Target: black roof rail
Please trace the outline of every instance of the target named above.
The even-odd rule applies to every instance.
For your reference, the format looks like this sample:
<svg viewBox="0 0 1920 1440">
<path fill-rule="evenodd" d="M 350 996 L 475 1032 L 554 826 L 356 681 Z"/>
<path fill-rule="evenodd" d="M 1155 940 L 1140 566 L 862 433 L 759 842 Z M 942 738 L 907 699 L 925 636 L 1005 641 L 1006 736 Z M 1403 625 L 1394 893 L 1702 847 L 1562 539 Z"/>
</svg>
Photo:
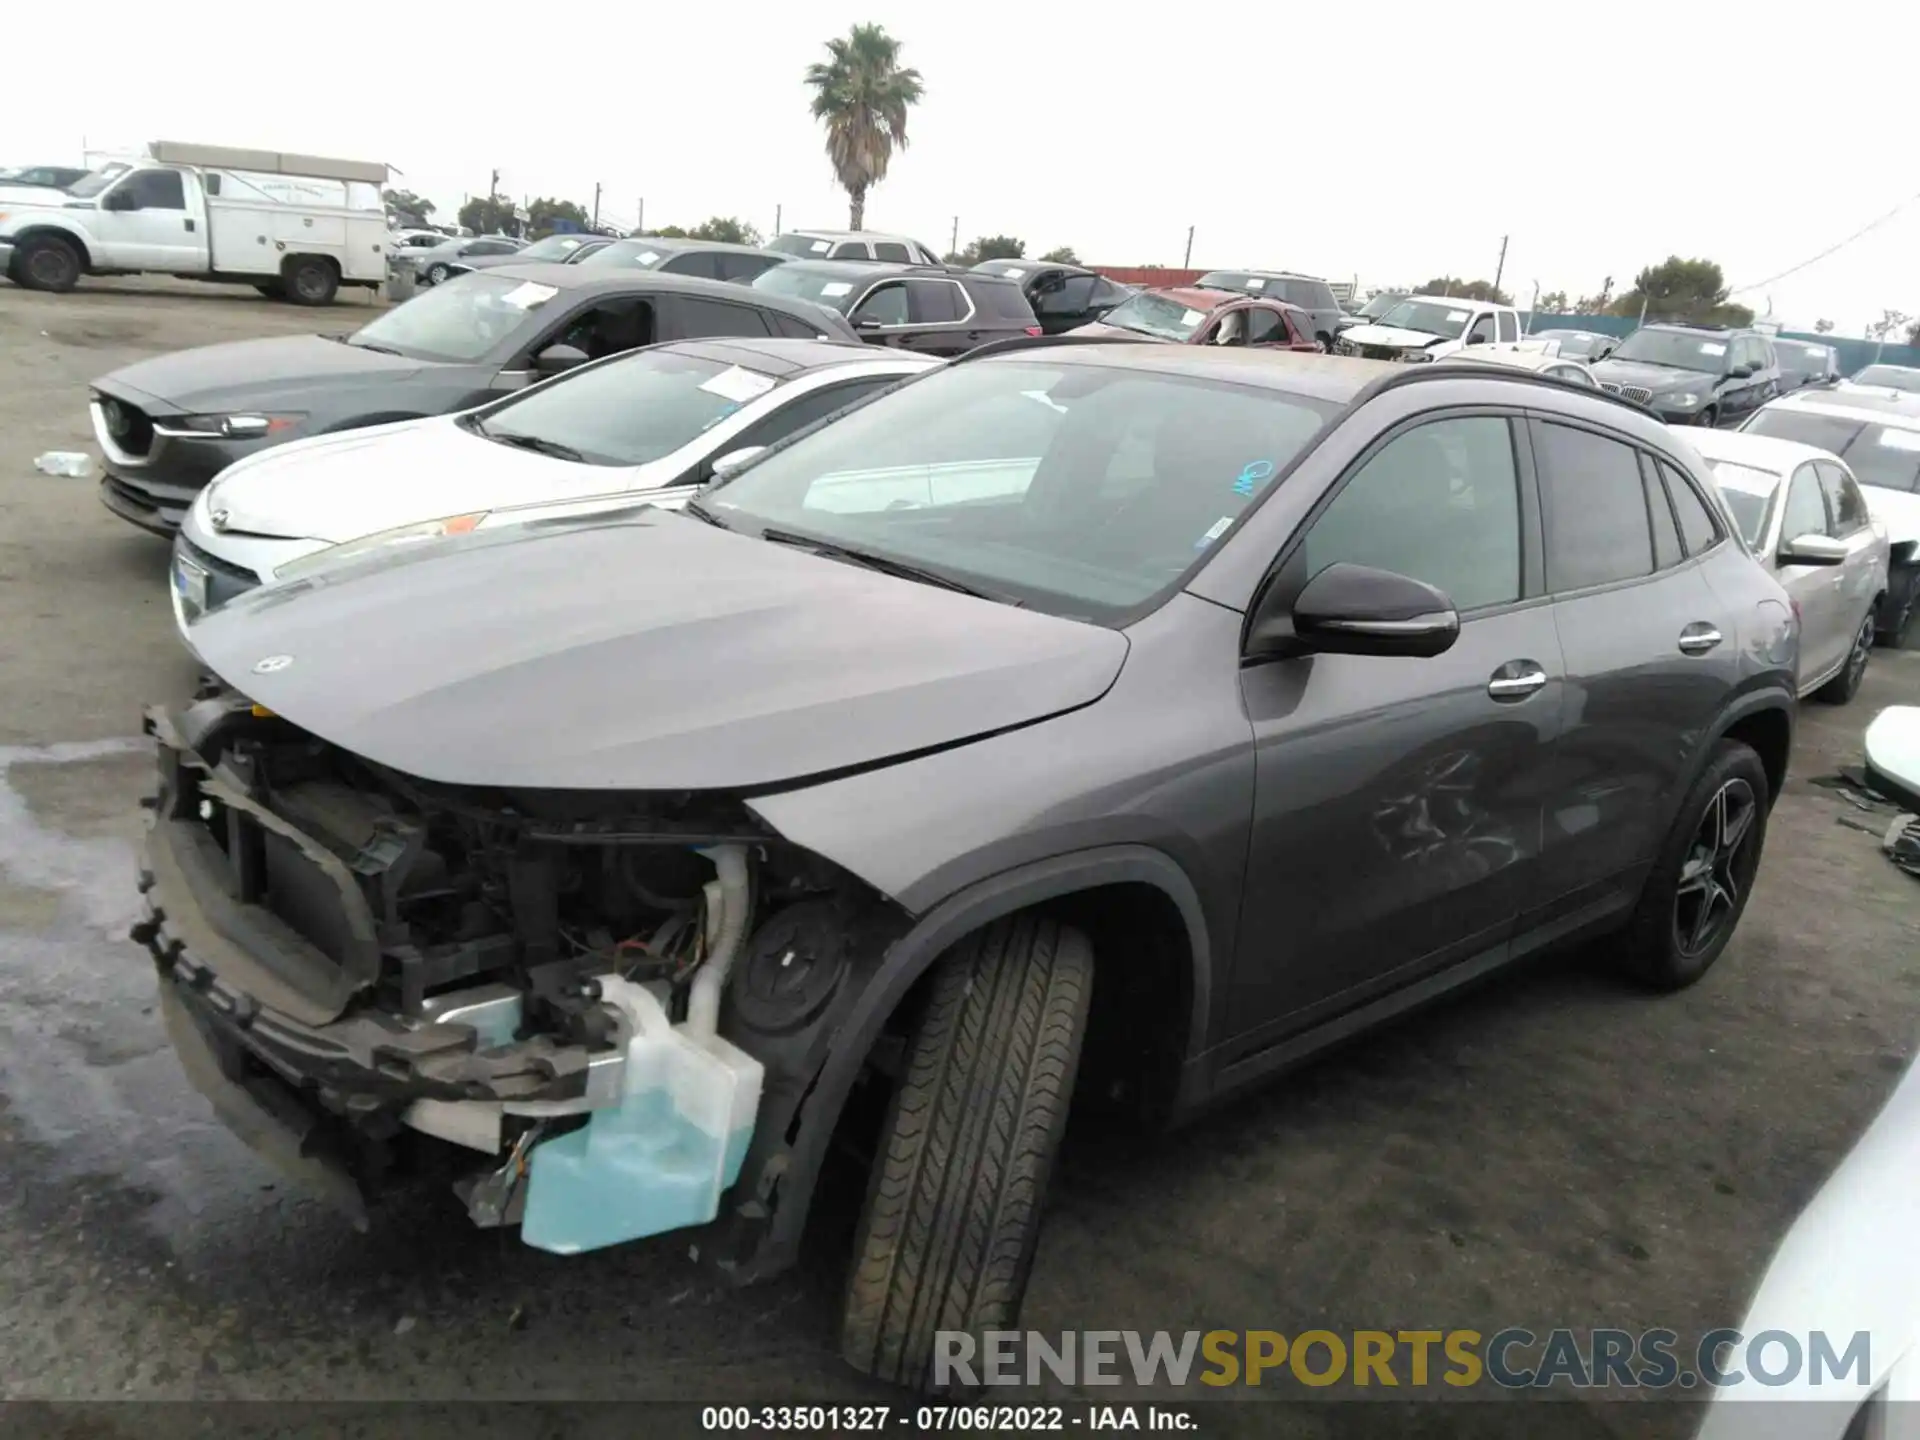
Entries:
<svg viewBox="0 0 1920 1440">
<path fill-rule="evenodd" d="M 1121 335 L 1077 335 L 1067 334 L 1033 336 L 1019 335 L 985 342 L 948 361 L 949 365 L 972 359 L 1013 351 L 1111 343 L 1138 343 L 1133 337 Z"/>
<path fill-rule="evenodd" d="M 1521 383 L 1554 388 L 1557 392 L 1578 394 L 1618 405 L 1634 413 L 1658 422 L 1658 417 L 1651 410 L 1620 395 L 1595 387 L 1578 386 L 1539 372 L 1512 366 L 1444 357 L 1437 361 L 1395 367 L 1395 372 L 1372 382 L 1348 402 L 1355 406 L 1384 391 L 1427 380 L 1463 377 L 1505 379 Z"/>
</svg>

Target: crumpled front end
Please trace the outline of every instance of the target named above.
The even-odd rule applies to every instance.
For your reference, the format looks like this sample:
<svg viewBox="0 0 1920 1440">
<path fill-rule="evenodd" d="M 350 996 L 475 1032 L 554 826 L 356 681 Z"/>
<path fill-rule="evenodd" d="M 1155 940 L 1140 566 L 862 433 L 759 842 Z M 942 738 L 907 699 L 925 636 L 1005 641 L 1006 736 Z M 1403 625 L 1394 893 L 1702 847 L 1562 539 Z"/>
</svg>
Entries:
<svg viewBox="0 0 1920 1440">
<path fill-rule="evenodd" d="M 370 1204 L 387 1186 L 425 1174 L 449 1177 L 477 1225 L 520 1224 L 527 1243 L 567 1254 L 713 1220 L 744 1168 L 769 1078 L 764 1062 L 720 1025 L 724 996 L 767 1036 L 808 1038 L 846 979 L 846 920 L 865 904 L 842 873 L 786 845 L 728 797 L 481 792 L 411 780 L 331 746 L 222 687 L 183 710 L 148 713 L 160 770 L 142 877 L 147 912 L 133 930 L 158 967 L 163 1018 L 186 1072 L 233 1131 L 281 1168 L 326 1192 L 365 1226 Z M 841 956 L 832 972 L 805 962 L 814 950 Z"/>
</svg>

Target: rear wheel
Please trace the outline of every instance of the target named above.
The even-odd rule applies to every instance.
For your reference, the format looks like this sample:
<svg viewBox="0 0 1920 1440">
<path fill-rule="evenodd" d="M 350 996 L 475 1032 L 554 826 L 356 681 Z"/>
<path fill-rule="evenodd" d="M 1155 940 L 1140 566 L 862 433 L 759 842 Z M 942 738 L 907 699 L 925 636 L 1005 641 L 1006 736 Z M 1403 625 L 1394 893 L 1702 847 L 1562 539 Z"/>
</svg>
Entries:
<svg viewBox="0 0 1920 1440">
<path fill-rule="evenodd" d="M 1909 565 L 1893 566 L 1890 576 L 1888 592 L 1881 603 L 1878 632 L 1881 642 L 1895 648 L 1906 648 L 1911 642 L 1913 611 L 1920 592 L 1920 567 Z"/>
<path fill-rule="evenodd" d="M 1815 693 L 1815 697 L 1828 704 L 1843 705 L 1852 700 L 1860 687 L 1874 643 L 1876 626 L 1871 611 L 1863 620 L 1842 669 Z"/>
<path fill-rule="evenodd" d="M 1720 742 L 1680 809 L 1624 935 L 1621 959 L 1631 975 L 1652 988 L 1671 991 L 1691 985 L 1706 973 L 1728 943 L 1743 913 L 1762 852 L 1768 815 L 1769 781 L 1760 757 L 1745 743 L 1728 739 Z"/>
<path fill-rule="evenodd" d="M 296 304 L 316 306 L 330 304 L 338 291 L 339 272 L 331 261 L 325 257 L 301 256 L 290 259 L 284 268 L 282 282 L 287 298 Z"/>
<path fill-rule="evenodd" d="M 1709 428 L 1717 428 L 1719 424 L 1719 414 L 1713 407 L 1709 407 L 1700 413 L 1699 422 L 1702 426 Z"/>
<path fill-rule="evenodd" d="M 71 243 L 58 236 L 40 235 L 30 237 L 15 248 L 9 272 L 14 281 L 26 288 L 59 293 L 73 291 L 84 269 L 79 253 Z"/>
<path fill-rule="evenodd" d="M 858 1370 L 895 1383 L 932 1388 L 935 1332 L 1013 1328 L 1036 1250 L 1042 1207 L 1052 1162 L 1065 1128 L 1091 996 L 1094 957 L 1084 935 L 1039 916 L 1017 914 L 964 939 L 938 964 L 883 1131 L 856 1242 L 842 1331 L 842 1354 Z"/>
<path fill-rule="evenodd" d="M 448 279 L 449 271 L 445 263 L 436 263 L 427 270 L 426 277 L 429 284 L 438 284 Z"/>
<path fill-rule="evenodd" d="M 1317 353 L 1329 353 L 1332 348 L 1332 339 L 1327 335 L 1322 333 L 1315 336 L 1315 344 Z"/>
</svg>

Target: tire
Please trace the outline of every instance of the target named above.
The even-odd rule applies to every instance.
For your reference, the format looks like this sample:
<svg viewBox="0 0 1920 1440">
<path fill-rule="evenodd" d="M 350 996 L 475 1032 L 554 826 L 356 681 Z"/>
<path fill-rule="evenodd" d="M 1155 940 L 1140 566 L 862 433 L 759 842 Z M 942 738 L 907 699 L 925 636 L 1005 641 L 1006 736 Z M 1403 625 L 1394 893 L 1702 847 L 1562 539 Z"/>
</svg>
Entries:
<svg viewBox="0 0 1920 1440">
<path fill-rule="evenodd" d="M 1699 425 L 1708 428 L 1719 428 L 1719 415 L 1716 409 L 1710 407 L 1700 412 Z"/>
<path fill-rule="evenodd" d="M 1841 670 L 1815 693 L 1815 698 L 1832 705 L 1844 705 L 1852 700 L 1860 687 L 1875 640 L 1875 621 L 1871 610 L 1863 621 Z"/>
<path fill-rule="evenodd" d="M 339 287 L 339 273 L 332 262 L 322 257 L 300 256 L 289 260 L 284 268 L 282 283 L 286 298 L 296 305 L 320 306 L 332 303 Z"/>
<path fill-rule="evenodd" d="M 1315 342 L 1318 353 L 1330 353 L 1332 349 L 1332 339 L 1323 333 L 1315 335 Z"/>
<path fill-rule="evenodd" d="M 445 281 L 448 277 L 448 267 L 443 263 L 437 263 L 428 269 L 425 278 L 428 284 L 436 285 Z"/>
<path fill-rule="evenodd" d="M 1769 805 L 1769 783 L 1759 756 L 1741 741 L 1721 740 L 1679 811 L 1623 937 L 1621 960 L 1631 977 L 1654 990 L 1675 991 L 1695 983 L 1711 967 L 1735 931 L 1749 897 L 1764 845 Z M 1701 852 L 1709 839 L 1716 845 L 1711 858 Z M 1729 831 L 1739 836 L 1728 845 Z"/>
<path fill-rule="evenodd" d="M 284 285 L 278 281 L 272 281 L 253 285 L 257 292 L 263 296 L 272 299 L 280 299 L 285 297 Z"/>
<path fill-rule="evenodd" d="M 1895 566 L 1892 570 L 1879 624 L 1878 639 L 1891 648 L 1906 649 L 1912 644 L 1912 621 L 1916 598 L 1920 593 L 1920 566 Z"/>
<path fill-rule="evenodd" d="M 59 293 L 72 292 L 84 270 L 80 254 L 70 242 L 58 236 L 31 236 L 16 248 L 10 267 L 10 274 L 17 284 L 29 289 Z"/>
<path fill-rule="evenodd" d="M 857 1235 L 842 1328 L 842 1354 L 857 1370 L 894 1383 L 932 1389 L 935 1332 L 1013 1328 L 1034 1260 L 1047 1181 L 1067 1119 L 1092 990 L 1093 956 L 1084 935 L 1036 915 L 1016 915 L 969 936 L 939 962 L 882 1134 Z"/>
</svg>

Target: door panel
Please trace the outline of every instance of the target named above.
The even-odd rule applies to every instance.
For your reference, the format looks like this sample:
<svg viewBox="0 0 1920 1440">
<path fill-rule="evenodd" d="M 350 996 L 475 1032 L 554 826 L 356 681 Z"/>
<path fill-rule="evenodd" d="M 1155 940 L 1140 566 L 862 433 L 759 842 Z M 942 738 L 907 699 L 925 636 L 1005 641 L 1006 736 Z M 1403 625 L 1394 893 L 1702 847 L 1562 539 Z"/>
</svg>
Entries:
<svg viewBox="0 0 1920 1440">
<path fill-rule="evenodd" d="M 1562 660 L 1550 605 L 1523 600 L 1523 501 L 1509 420 L 1483 413 L 1417 423 L 1362 460 L 1295 545 L 1276 584 L 1297 585 L 1339 560 L 1398 571 L 1437 585 L 1465 609 L 1459 637 L 1446 654 L 1424 659 L 1322 654 L 1267 662 L 1244 670 L 1241 683 L 1256 742 L 1255 816 L 1233 1007 L 1247 1028 L 1284 1033 L 1504 941 L 1537 876 L 1542 788 L 1559 724 Z"/>
<path fill-rule="evenodd" d="M 1845 566 L 1824 567 L 1781 563 L 1777 569 L 1778 579 L 1801 608 L 1800 678 L 1804 684 L 1826 674 L 1837 665 L 1852 641 L 1853 629 L 1844 605 Z M 1798 466 L 1789 480 L 1783 504 L 1781 539 L 1783 547 L 1802 534 L 1828 535 L 1832 526 L 1815 468 L 1811 463 Z"/>
<path fill-rule="evenodd" d="M 1835 462 L 1815 462 L 1831 523 L 1830 534 L 1848 544 L 1849 554 L 1838 588 L 1843 622 L 1848 626 L 1849 646 L 1884 585 L 1883 565 L 1878 538 L 1872 529 L 1865 501 L 1851 477 Z"/>
</svg>

